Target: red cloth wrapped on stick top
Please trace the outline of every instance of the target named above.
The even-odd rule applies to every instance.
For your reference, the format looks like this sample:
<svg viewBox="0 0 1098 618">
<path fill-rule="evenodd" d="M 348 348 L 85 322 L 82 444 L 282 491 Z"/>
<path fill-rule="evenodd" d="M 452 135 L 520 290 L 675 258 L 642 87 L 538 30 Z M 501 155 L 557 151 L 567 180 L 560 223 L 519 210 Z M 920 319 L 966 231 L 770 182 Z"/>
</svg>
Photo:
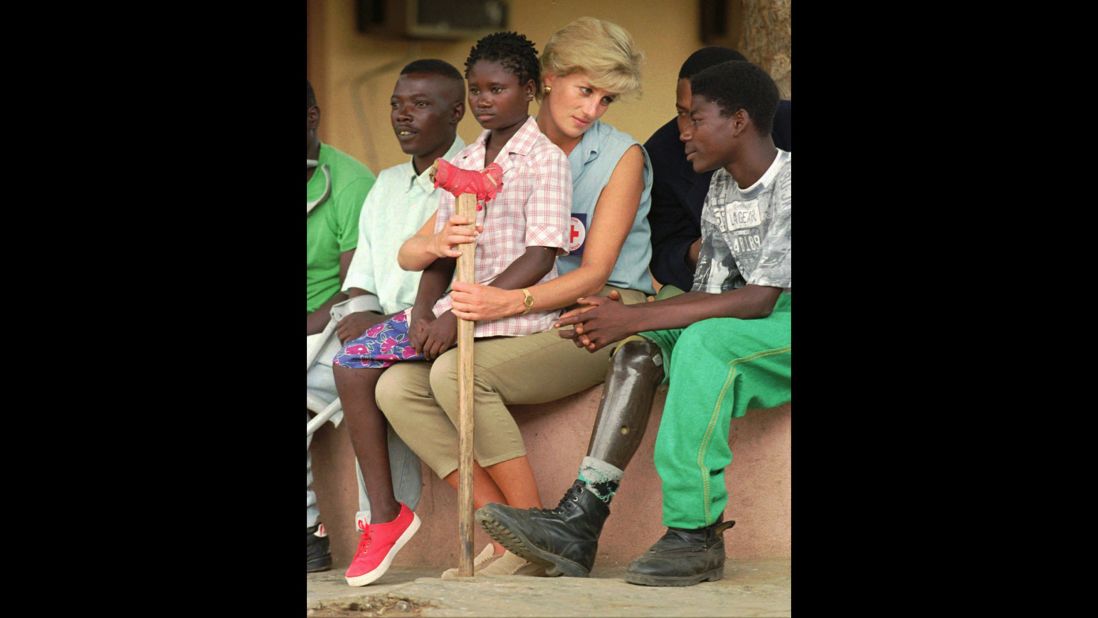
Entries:
<svg viewBox="0 0 1098 618">
<path fill-rule="evenodd" d="M 479 202 L 492 199 L 502 187 L 502 180 L 503 170 L 495 161 L 481 171 L 461 169 L 440 158 L 435 161 L 434 187 L 441 188 L 457 197 L 463 194 L 475 194 Z"/>
</svg>

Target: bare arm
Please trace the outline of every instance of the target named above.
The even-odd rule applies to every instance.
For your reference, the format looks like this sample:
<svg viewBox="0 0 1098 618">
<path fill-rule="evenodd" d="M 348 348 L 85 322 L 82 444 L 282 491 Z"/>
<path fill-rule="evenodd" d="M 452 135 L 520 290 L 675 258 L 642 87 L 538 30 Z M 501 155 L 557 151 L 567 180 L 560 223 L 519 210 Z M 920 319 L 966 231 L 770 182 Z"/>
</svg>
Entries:
<svg viewBox="0 0 1098 618">
<path fill-rule="evenodd" d="M 553 247 L 537 246 L 528 246 L 524 254 L 515 260 L 501 273 L 493 280 L 490 286 L 480 286 L 503 293 L 528 287 L 533 285 L 548 273 L 553 268 L 556 258 L 557 249 Z M 522 314 L 526 307 L 521 301 L 526 297 L 518 290 L 519 303 L 522 308 L 514 314 Z M 449 313 L 456 317 L 466 319 L 458 309 L 452 309 Z M 453 284 L 455 290 L 463 284 L 456 281 Z M 456 304 L 452 294 L 452 300 Z"/>
<path fill-rule="evenodd" d="M 330 310 L 333 305 L 346 299 L 349 297 L 342 292 L 337 292 L 317 309 L 307 315 L 307 335 L 310 335 L 322 332 L 330 319 Z M 341 289 L 346 276 L 349 266 L 356 250 L 352 249 L 341 254 L 339 260 L 339 280 Z"/>
<path fill-rule="evenodd" d="M 524 254 L 518 258 L 493 280 L 491 287 L 506 290 L 518 290 L 531 286 L 547 274 L 552 268 L 555 262 L 557 249 L 554 247 L 528 246 Z M 523 295 L 519 292 L 519 304 L 522 305 Z"/>
<path fill-rule="evenodd" d="M 412 318 L 414 323 L 417 317 L 428 319 L 433 319 L 433 308 L 438 299 L 442 297 L 453 276 L 456 265 L 456 260 L 451 258 L 436 259 L 424 271 L 420 279 L 415 301 L 413 305 Z"/>
<path fill-rule="evenodd" d="M 703 292 L 690 292 L 658 302 L 644 303 L 637 307 L 642 310 L 638 322 L 638 332 L 658 329 L 681 328 L 705 319 L 717 317 L 731 317 L 743 319 L 754 319 L 768 317 L 773 309 L 782 290 L 781 288 L 748 284 L 744 287 L 719 294 L 711 294 Z"/>
<path fill-rule="evenodd" d="M 336 335 L 341 343 L 345 343 L 349 339 L 360 336 L 370 327 L 392 316 L 369 311 L 359 311 L 346 315 L 336 326 Z M 347 298 L 352 298 L 372 293 L 364 289 L 356 287 L 351 287 L 346 290 Z"/>
<path fill-rule="evenodd" d="M 425 299 L 433 298 L 437 299 L 445 289 L 445 283 L 453 273 L 456 260 L 448 258 L 437 260 L 424 272 L 413 311 L 413 321 L 410 330 L 413 347 L 422 353 L 427 360 L 433 360 L 454 345 L 457 333 L 457 318 L 454 311 L 447 311 L 433 319 L 432 315 L 433 300 L 429 305 Z M 531 246 L 495 278 L 492 285 L 515 289 L 532 285 L 552 269 L 556 255 L 556 247 Z M 429 280 L 425 287 L 424 280 Z"/>
<path fill-rule="evenodd" d="M 403 243 L 398 253 L 398 263 L 403 270 L 410 271 L 422 271 L 438 258 L 430 252 L 431 240 L 434 236 L 433 232 L 437 217 L 437 212 L 432 215 L 416 233 Z M 421 278 L 420 289 L 422 290 L 423 281 Z"/>
<path fill-rule="evenodd" d="M 462 254 L 457 245 L 474 242 L 478 233 L 482 230 L 482 226 L 477 226 L 476 233 L 468 228 L 469 221 L 462 217 L 455 215 L 450 218 L 443 229 L 437 234 L 433 232 L 438 215 L 436 211 L 415 234 L 403 243 L 398 253 L 398 263 L 402 269 L 409 271 L 422 271 L 439 258 L 455 258 Z"/>
<path fill-rule="evenodd" d="M 575 334 L 590 352 L 631 335 L 645 331 L 685 327 L 702 320 L 717 317 L 732 317 L 744 319 L 755 319 L 769 316 L 782 292 L 781 288 L 748 284 L 742 288 L 718 294 L 690 292 L 664 300 L 627 306 L 621 303 L 599 297 L 585 298 L 580 303 L 586 306 L 567 313 L 558 321 L 558 325 L 576 325 Z"/>
<path fill-rule="evenodd" d="M 435 259 L 424 271 L 421 277 L 415 301 L 412 308 L 409 329 L 409 338 L 414 348 L 429 360 L 433 360 L 438 354 L 433 354 L 433 350 L 442 345 L 436 340 L 442 337 L 437 326 L 433 325 L 437 321 L 433 312 L 433 306 L 444 293 L 453 276 L 457 261 L 452 258 Z M 452 312 L 447 311 L 438 317 L 447 321 L 453 320 Z"/>
<path fill-rule="evenodd" d="M 635 219 L 643 189 L 644 156 L 639 145 L 634 145 L 623 154 L 597 202 L 596 213 L 587 237 L 580 267 L 548 282 L 528 288 L 535 300 L 532 311 L 547 311 L 573 305 L 579 297 L 592 295 L 601 291 L 613 270 L 622 247 Z M 511 289 L 494 282 L 492 287 L 475 284 L 454 283 L 454 313 L 463 319 L 492 320 L 519 314 L 525 310 L 520 284 Z"/>
</svg>

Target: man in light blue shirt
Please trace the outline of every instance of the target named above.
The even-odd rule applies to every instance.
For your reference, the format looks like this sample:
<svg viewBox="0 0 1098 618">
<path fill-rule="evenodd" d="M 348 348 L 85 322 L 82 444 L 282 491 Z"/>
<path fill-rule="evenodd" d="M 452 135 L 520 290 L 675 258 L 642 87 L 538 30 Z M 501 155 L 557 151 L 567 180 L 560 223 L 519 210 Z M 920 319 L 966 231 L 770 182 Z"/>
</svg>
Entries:
<svg viewBox="0 0 1098 618">
<path fill-rule="evenodd" d="M 351 297 L 374 295 L 382 312 L 364 311 L 349 314 L 337 324 L 333 341 L 319 356 L 316 364 L 308 373 L 308 392 L 324 402 L 332 402 L 337 396 L 331 364 L 339 343 L 360 335 L 370 326 L 414 303 L 421 273 L 402 270 L 397 262 L 398 251 L 404 240 L 413 235 L 437 210 L 441 190 L 435 190 L 428 170 L 439 157 L 449 159 L 466 146 L 455 131 L 465 112 L 463 76 L 452 65 L 440 60 L 417 60 L 403 68 L 390 100 L 392 125 L 403 152 L 412 156 L 409 161 L 383 170 L 366 198 L 359 219 L 357 247 L 341 290 Z M 418 501 L 421 485 L 419 460 L 393 432 L 388 431 L 388 444 L 392 486 L 397 499 L 413 509 Z M 313 490 L 310 458 L 308 470 L 307 505 L 310 549 L 307 561 L 308 572 L 330 568 L 330 553 L 321 527 Z M 356 518 L 368 523 L 370 518 L 368 497 L 360 484 L 360 510 Z M 347 424 L 353 441 L 377 439 L 351 421 Z M 362 475 L 372 474 L 367 464 L 360 463 Z M 338 413 L 331 420 L 337 425 L 343 418 Z"/>
</svg>

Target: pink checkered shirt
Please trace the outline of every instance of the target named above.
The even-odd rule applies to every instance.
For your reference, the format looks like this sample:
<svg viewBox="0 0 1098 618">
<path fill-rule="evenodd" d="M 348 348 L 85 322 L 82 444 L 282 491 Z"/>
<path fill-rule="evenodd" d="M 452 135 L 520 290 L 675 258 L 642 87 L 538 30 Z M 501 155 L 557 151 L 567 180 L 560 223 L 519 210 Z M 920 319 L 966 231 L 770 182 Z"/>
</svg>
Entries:
<svg viewBox="0 0 1098 618">
<path fill-rule="evenodd" d="M 572 183 L 570 167 L 566 155 L 539 131 L 534 117 L 530 117 L 503 147 L 495 161 L 503 170 L 502 189 L 477 215 L 477 222 L 484 226 L 475 249 L 475 282 L 488 285 L 531 246 L 557 247 L 558 255 L 566 252 L 571 213 Z M 475 337 L 527 335 L 548 330 L 559 315 L 559 309 L 514 316 L 491 321 L 477 321 L 474 332 Z M 449 161 L 461 169 L 483 170 L 486 150 L 485 141 L 489 133 L 486 129 L 473 144 L 472 142 Z M 454 213 L 455 196 L 442 191 L 435 232 L 439 231 Z M 436 316 L 451 308 L 451 299 L 448 293 L 436 303 L 433 309 Z M 553 267 L 537 284 L 555 279 L 558 275 L 555 262 Z"/>
</svg>

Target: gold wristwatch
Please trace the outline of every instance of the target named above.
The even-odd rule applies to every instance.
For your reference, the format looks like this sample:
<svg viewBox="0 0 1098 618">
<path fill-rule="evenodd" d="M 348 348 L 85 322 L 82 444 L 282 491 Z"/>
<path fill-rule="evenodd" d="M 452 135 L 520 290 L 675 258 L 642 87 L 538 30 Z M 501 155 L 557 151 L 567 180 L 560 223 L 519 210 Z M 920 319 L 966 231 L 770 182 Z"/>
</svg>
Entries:
<svg viewBox="0 0 1098 618">
<path fill-rule="evenodd" d="M 530 312 L 532 308 L 534 303 L 534 299 L 532 295 L 528 289 L 524 288 L 520 291 L 522 291 L 524 298 L 523 303 L 525 307 L 524 311 L 521 313 L 524 315 Z"/>
</svg>

